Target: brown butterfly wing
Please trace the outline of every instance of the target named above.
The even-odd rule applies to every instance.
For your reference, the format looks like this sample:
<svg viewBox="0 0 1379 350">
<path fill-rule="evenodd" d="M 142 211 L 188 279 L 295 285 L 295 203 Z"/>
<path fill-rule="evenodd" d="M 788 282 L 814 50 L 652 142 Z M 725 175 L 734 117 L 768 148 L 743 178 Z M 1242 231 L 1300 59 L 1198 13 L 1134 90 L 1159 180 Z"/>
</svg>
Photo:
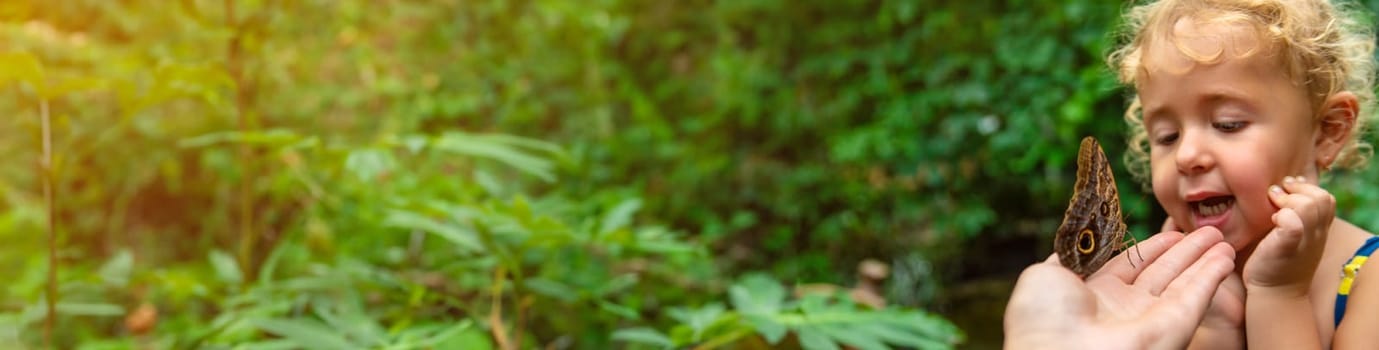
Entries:
<svg viewBox="0 0 1379 350">
<path fill-rule="evenodd" d="M 1122 220 L 1117 190 L 1110 163 L 1096 140 L 1091 137 L 1083 138 L 1079 152 L 1077 178 L 1074 191 L 1063 221 L 1058 230 L 1055 239 L 1055 250 L 1059 255 L 1061 263 L 1079 275 L 1084 277 L 1098 270 L 1115 254 L 1115 250 L 1121 247 L 1126 229 Z"/>
</svg>

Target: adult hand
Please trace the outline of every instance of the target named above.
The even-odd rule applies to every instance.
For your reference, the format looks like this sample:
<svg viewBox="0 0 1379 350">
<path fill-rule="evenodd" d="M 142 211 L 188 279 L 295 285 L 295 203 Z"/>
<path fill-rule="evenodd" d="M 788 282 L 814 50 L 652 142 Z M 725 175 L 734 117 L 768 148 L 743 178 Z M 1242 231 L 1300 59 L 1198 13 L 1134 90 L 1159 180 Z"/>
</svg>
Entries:
<svg viewBox="0 0 1379 350">
<path fill-rule="evenodd" d="M 1113 347 L 1179 349 L 1187 345 L 1219 283 L 1234 269 L 1234 250 L 1224 242 L 1220 232 L 1209 226 L 1185 236 L 1175 232 L 1161 233 L 1123 252 L 1084 281 L 1059 264 L 1056 256 L 1026 269 L 1017 282 L 1005 314 L 1005 348 L 1010 349 L 1100 349 Z M 1132 264 L 1126 255 L 1136 258 L 1143 256 L 1143 260 Z"/>
</svg>

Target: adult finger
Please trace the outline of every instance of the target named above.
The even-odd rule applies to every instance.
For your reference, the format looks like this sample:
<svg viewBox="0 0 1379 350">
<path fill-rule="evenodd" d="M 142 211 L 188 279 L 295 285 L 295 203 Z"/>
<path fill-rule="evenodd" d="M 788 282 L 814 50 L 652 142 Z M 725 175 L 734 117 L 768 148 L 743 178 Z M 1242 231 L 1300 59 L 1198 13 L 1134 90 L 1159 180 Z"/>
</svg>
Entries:
<svg viewBox="0 0 1379 350">
<path fill-rule="evenodd" d="M 1217 287 L 1234 269 L 1235 250 L 1226 242 L 1216 242 L 1200 258 L 1169 283 L 1161 297 L 1168 298 L 1181 298 L 1186 297 L 1180 293 L 1203 293 L 1208 300 L 1214 293 Z"/>
<path fill-rule="evenodd" d="M 1126 249 L 1116 256 L 1111 258 L 1101 269 L 1093 274 L 1089 279 L 1100 276 L 1112 276 L 1128 284 L 1132 283 L 1145 268 L 1185 237 L 1181 234 L 1176 232 L 1165 232 L 1154 235 L 1148 239 Z"/>
<path fill-rule="evenodd" d="M 1137 288 L 1144 288 L 1154 295 L 1159 295 L 1167 286 L 1187 269 L 1202 258 L 1204 254 L 1218 243 L 1223 242 L 1224 238 L 1220 231 L 1214 227 L 1207 226 L 1191 233 L 1184 238 L 1161 256 L 1158 261 L 1146 267 L 1143 273 L 1133 282 Z"/>
<path fill-rule="evenodd" d="M 1163 330 L 1155 348 L 1182 348 L 1190 338 L 1192 331 L 1202 320 L 1218 287 L 1230 274 L 1234 267 L 1234 251 L 1228 243 L 1220 242 L 1213 245 L 1201 257 L 1170 283 L 1154 306 L 1146 314 L 1142 324 L 1153 329 Z"/>
</svg>

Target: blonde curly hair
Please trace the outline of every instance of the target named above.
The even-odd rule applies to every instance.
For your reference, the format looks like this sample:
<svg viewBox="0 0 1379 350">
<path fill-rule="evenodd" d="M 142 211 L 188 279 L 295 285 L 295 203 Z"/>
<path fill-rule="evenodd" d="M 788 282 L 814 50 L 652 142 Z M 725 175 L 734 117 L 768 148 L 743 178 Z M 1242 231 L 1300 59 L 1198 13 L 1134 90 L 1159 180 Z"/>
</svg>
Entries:
<svg viewBox="0 0 1379 350">
<path fill-rule="evenodd" d="M 1142 61 L 1146 48 L 1162 40 L 1172 43 L 1183 54 L 1203 64 L 1217 63 L 1227 58 L 1220 52 L 1210 56 L 1196 53 L 1175 41 L 1172 26 L 1182 20 L 1191 20 L 1198 24 L 1222 24 L 1251 29 L 1264 44 L 1243 54 L 1249 55 L 1261 50 L 1270 50 L 1279 56 L 1289 77 L 1307 90 L 1314 111 L 1329 97 L 1337 92 L 1348 91 L 1358 96 L 1360 111 L 1349 139 L 1333 165 L 1340 168 L 1362 168 L 1374 151 L 1361 137 L 1374 113 L 1375 36 L 1364 13 L 1355 4 L 1343 3 L 1334 4 L 1326 0 L 1162 0 L 1133 7 L 1126 13 L 1119 46 L 1108 56 L 1108 63 L 1118 75 L 1119 81 L 1133 89 L 1146 72 Z M 1129 146 L 1124 159 L 1130 171 L 1143 185 L 1148 183 L 1149 153 L 1148 136 L 1143 124 L 1141 107 L 1138 95 L 1133 93 L 1124 117 L 1130 129 Z"/>
</svg>

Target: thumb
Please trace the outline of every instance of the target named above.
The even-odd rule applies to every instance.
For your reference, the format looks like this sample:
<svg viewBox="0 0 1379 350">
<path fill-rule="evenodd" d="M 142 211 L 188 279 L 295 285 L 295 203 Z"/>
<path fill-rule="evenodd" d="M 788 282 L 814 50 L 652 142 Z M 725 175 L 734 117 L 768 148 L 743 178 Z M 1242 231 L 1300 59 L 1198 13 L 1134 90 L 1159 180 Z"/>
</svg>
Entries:
<svg viewBox="0 0 1379 350">
<path fill-rule="evenodd" d="M 1013 327 L 1041 327 L 1037 325 L 1055 318 L 1067 322 L 1092 316 L 1095 311 L 1095 300 L 1085 284 L 1076 274 L 1055 262 L 1047 261 L 1027 267 L 1017 279 L 1006 307 L 1004 321 L 1008 331 Z"/>
</svg>

